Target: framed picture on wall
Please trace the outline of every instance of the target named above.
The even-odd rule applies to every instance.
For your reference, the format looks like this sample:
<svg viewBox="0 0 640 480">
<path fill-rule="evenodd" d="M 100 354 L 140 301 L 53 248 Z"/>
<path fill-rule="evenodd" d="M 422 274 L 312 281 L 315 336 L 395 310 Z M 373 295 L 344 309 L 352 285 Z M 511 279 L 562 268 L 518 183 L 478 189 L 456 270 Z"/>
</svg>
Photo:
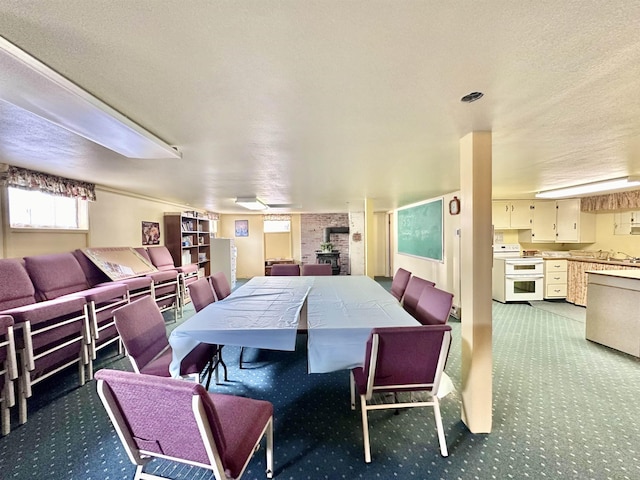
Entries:
<svg viewBox="0 0 640 480">
<path fill-rule="evenodd" d="M 142 245 L 158 245 L 160 242 L 160 226 L 158 222 L 154 222 L 142 221 Z"/>
<path fill-rule="evenodd" d="M 235 223 L 235 236 L 238 237 L 248 237 L 248 220 L 236 220 Z"/>
</svg>

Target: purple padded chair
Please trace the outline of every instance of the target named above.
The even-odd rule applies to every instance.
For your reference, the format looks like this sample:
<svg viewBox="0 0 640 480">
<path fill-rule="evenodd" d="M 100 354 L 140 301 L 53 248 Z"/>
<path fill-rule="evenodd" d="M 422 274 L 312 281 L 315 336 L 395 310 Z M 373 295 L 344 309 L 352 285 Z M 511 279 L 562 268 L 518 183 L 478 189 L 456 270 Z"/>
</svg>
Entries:
<svg viewBox="0 0 640 480">
<path fill-rule="evenodd" d="M 0 259 L 0 314 L 9 315 L 13 318 L 16 327 L 14 331 L 16 348 L 20 354 L 21 360 L 18 373 L 21 387 L 18 391 L 20 425 L 27 421 L 27 399 L 32 396 L 32 386 L 69 366 L 77 365 L 79 385 L 85 385 L 85 369 L 90 366 L 90 336 L 88 310 L 85 298 L 68 296 L 44 301 L 36 302 L 36 291 L 21 259 Z"/>
<path fill-rule="evenodd" d="M 393 278 L 391 288 L 391 294 L 399 301 L 401 301 L 406 289 L 412 273 L 402 268 L 398 268 Z"/>
<path fill-rule="evenodd" d="M 150 276 L 141 276 L 118 280 L 114 282 L 92 262 L 81 249 L 75 249 L 72 253 L 80 265 L 90 286 L 93 287 L 98 287 L 117 283 L 126 285 L 128 289 L 130 300 L 133 300 L 141 296 L 148 295 L 153 295 L 153 282 Z"/>
<path fill-rule="evenodd" d="M 188 300 L 188 293 L 187 286 L 194 281 L 198 279 L 198 264 L 189 264 L 181 266 L 176 266 L 173 258 L 167 247 L 163 245 L 146 247 L 147 253 L 153 265 L 161 271 L 177 270 L 180 274 L 180 300 L 182 309 Z"/>
<path fill-rule="evenodd" d="M 36 298 L 43 300 L 50 300 L 62 297 L 75 296 L 84 298 L 88 306 L 88 312 L 91 334 L 91 358 L 95 360 L 97 351 L 119 341 L 118 333 L 113 320 L 113 310 L 122 305 L 129 303 L 128 289 L 126 285 L 115 283 L 91 288 L 81 266 L 72 252 L 24 257 L 25 267 L 36 290 Z M 92 378 L 92 362 L 89 362 L 89 378 Z"/>
<path fill-rule="evenodd" d="M 419 299 L 417 304 L 415 317 L 422 325 L 439 325 L 446 324 L 449 318 L 453 300 L 453 294 L 442 290 L 432 286 L 425 286 Z"/>
<path fill-rule="evenodd" d="M 13 328 L 14 322 L 12 317 L 8 315 L 0 315 L 0 415 L 1 433 L 3 436 L 8 434 L 10 430 L 10 407 L 15 406 L 14 381 L 18 377 L 17 369 L 17 362 L 15 345 L 13 333 Z"/>
<path fill-rule="evenodd" d="M 304 276 L 332 276 L 332 267 L 330 263 L 321 263 L 319 264 L 306 264 L 302 265 L 301 270 L 301 274 Z"/>
<path fill-rule="evenodd" d="M 178 313 L 182 305 L 180 298 L 180 292 L 181 286 L 180 273 L 175 269 L 168 269 L 166 270 L 154 272 L 147 275 L 153 280 L 153 286 L 154 298 L 158 306 L 162 312 L 172 309 L 174 316 L 174 321 L 177 321 Z M 146 248 L 142 247 L 137 247 L 133 249 L 145 260 L 153 267 L 153 264 Z"/>
<path fill-rule="evenodd" d="M 363 367 L 353 369 L 350 376 L 351 392 L 351 408 L 355 410 L 355 401 L 356 389 L 360 399 L 364 442 L 365 462 L 370 463 L 371 459 L 368 422 L 368 410 L 409 408 L 414 407 L 433 407 L 441 454 L 445 458 L 448 454 L 437 393 L 448 355 L 451 338 L 451 327 L 447 325 L 428 325 L 430 326 L 373 328 L 368 340 Z M 375 393 L 393 393 L 394 402 L 386 403 L 372 401 Z M 420 392 L 428 398 L 409 398 L 402 402 L 397 402 L 398 394 L 411 395 L 411 392 Z"/>
<path fill-rule="evenodd" d="M 405 290 L 402 303 L 405 310 L 415 318 L 418 301 L 423 290 L 427 286 L 434 286 L 435 283 L 414 275 L 410 279 Z"/>
<path fill-rule="evenodd" d="M 152 298 L 147 296 L 114 310 L 115 323 L 132 365 L 135 372 L 152 375 L 166 377 L 170 376 L 169 368 L 172 358 L 172 350 L 166 335 L 166 328 L 162 314 L 159 308 Z M 180 375 L 195 375 L 199 378 L 202 371 L 206 368 L 207 384 L 208 389 L 211 376 L 211 360 L 215 357 L 216 347 L 202 342 L 184 358 L 181 364 Z"/>
<path fill-rule="evenodd" d="M 222 272 L 216 272 L 210 276 L 210 280 L 216 296 L 217 300 L 221 300 L 225 298 L 231 294 L 231 288 L 229 283 L 224 273 Z"/>
<path fill-rule="evenodd" d="M 188 285 L 189 293 L 196 312 L 200 311 L 210 304 L 215 302 L 215 295 L 209 278 L 199 278 L 198 280 Z M 227 367 L 222 358 L 222 351 L 223 345 L 213 345 L 216 350 L 216 358 L 213 367 L 216 378 L 216 383 L 219 383 L 218 374 L 218 366 L 222 365 L 224 372 L 224 380 L 228 382 Z"/>
<path fill-rule="evenodd" d="M 300 276 L 300 266 L 297 264 L 276 264 L 271 267 L 270 276 Z"/>
<path fill-rule="evenodd" d="M 103 369 L 96 373 L 98 394 L 132 463 L 136 465 L 135 479 L 152 478 L 143 472 L 144 466 L 155 457 L 171 460 L 212 470 L 216 479 L 240 478 L 262 439 L 266 437 L 266 478 L 273 478 L 273 405 L 266 401 L 221 394 L 209 394 L 201 385 L 174 379 L 140 375 L 129 372 Z"/>
</svg>

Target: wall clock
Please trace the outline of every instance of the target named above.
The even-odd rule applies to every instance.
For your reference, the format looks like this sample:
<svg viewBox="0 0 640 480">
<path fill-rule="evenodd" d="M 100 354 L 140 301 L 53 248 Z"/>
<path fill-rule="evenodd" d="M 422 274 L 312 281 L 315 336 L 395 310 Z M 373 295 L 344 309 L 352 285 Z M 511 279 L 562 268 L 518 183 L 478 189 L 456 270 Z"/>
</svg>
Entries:
<svg viewBox="0 0 640 480">
<path fill-rule="evenodd" d="M 449 203 L 449 213 L 452 215 L 456 215 L 460 213 L 460 200 L 456 197 L 458 196 L 454 196 L 452 200 Z"/>
</svg>

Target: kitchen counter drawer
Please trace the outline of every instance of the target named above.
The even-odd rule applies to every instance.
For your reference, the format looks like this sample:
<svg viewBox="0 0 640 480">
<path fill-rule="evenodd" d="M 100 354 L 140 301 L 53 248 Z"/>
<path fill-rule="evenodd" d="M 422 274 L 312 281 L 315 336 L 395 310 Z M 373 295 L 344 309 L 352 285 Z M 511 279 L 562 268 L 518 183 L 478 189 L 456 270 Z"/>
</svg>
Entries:
<svg viewBox="0 0 640 480">
<path fill-rule="evenodd" d="M 547 284 L 562 284 L 567 285 L 567 271 L 553 271 L 549 272 L 545 275 L 545 280 Z"/>
<path fill-rule="evenodd" d="M 563 284 L 547 284 L 545 292 L 545 298 L 565 298 L 567 294 L 567 283 Z"/>
<path fill-rule="evenodd" d="M 567 272 L 567 259 L 551 259 L 549 260 L 545 260 L 545 272 Z"/>
</svg>

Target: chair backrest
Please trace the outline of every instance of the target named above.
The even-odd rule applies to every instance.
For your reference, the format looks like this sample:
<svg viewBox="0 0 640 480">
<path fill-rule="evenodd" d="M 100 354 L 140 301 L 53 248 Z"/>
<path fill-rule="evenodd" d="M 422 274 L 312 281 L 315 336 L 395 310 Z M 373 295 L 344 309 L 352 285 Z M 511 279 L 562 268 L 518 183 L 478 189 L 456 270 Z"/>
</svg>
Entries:
<svg viewBox="0 0 640 480">
<path fill-rule="evenodd" d="M 224 458 L 227 449 L 221 423 L 212 400 L 201 384 L 176 379 L 137 374 L 129 372 L 103 369 L 95 373 L 99 395 L 113 423 L 132 462 L 137 464 L 140 460 L 140 450 L 182 461 L 195 462 L 202 464 L 222 467 L 221 476 L 215 478 L 226 478 L 224 474 Z M 213 455 L 209 457 L 208 448 Z"/>
<path fill-rule="evenodd" d="M 270 276 L 300 276 L 300 266 L 297 264 L 274 264 L 271 268 Z"/>
<path fill-rule="evenodd" d="M 36 299 L 40 301 L 45 300 L 50 300 L 67 294 L 79 292 L 90 288 L 88 281 L 82 269 L 75 256 L 71 252 L 61 253 L 31 256 L 24 258 L 25 267 L 31 279 L 36 290 Z"/>
<path fill-rule="evenodd" d="M 138 372 L 165 349 L 169 344 L 167 339 L 164 318 L 152 296 L 145 296 L 113 311 L 116 327 L 134 367 Z"/>
<path fill-rule="evenodd" d="M 0 310 L 5 310 L 35 303 L 36 302 L 35 289 L 21 259 L 10 258 L 6 259 L 0 259 Z"/>
<path fill-rule="evenodd" d="M 399 301 L 401 301 L 406 289 L 412 273 L 402 268 L 398 268 L 393 278 L 391 288 L 391 292 L 394 297 Z"/>
<path fill-rule="evenodd" d="M 405 310 L 415 317 L 417 305 L 419 299 L 425 286 L 434 286 L 435 283 L 414 275 L 410 279 L 405 290 L 402 303 Z"/>
<path fill-rule="evenodd" d="M 174 260 L 166 246 L 161 245 L 159 246 L 147 247 L 147 252 L 150 259 L 153 265 L 160 270 L 166 270 L 175 268 Z"/>
<path fill-rule="evenodd" d="M 212 274 L 210 278 L 212 286 L 214 290 L 217 300 L 221 300 L 225 298 L 231 294 L 231 288 L 229 283 L 224 273 L 222 272 L 217 272 Z"/>
<path fill-rule="evenodd" d="M 209 278 L 200 278 L 195 281 L 187 285 L 189 291 L 189 295 L 193 303 L 196 313 L 215 301 L 215 294 Z"/>
<path fill-rule="evenodd" d="M 413 390 L 425 390 L 437 393 L 441 375 L 447 360 L 451 338 L 451 327 L 447 325 L 428 325 L 412 327 L 392 327 L 374 328 L 371 333 L 367 342 L 364 368 L 364 372 L 368 379 L 367 398 L 369 399 L 374 390 L 408 391 Z"/>
<path fill-rule="evenodd" d="M 450 315 L 453 299 L 453 294 L 429 285 L 424 287 L 417 304 L 415 317 L 422 325 L 431 325 L 446 324 Z"/>
<path fill-rule="evenodd" d="M 332 276 L 332 267 L 330 263 L 321 263 L 319 264 L 306 264 L 302 265 L 301 272 L 303 276 Z"/>
</svg>

